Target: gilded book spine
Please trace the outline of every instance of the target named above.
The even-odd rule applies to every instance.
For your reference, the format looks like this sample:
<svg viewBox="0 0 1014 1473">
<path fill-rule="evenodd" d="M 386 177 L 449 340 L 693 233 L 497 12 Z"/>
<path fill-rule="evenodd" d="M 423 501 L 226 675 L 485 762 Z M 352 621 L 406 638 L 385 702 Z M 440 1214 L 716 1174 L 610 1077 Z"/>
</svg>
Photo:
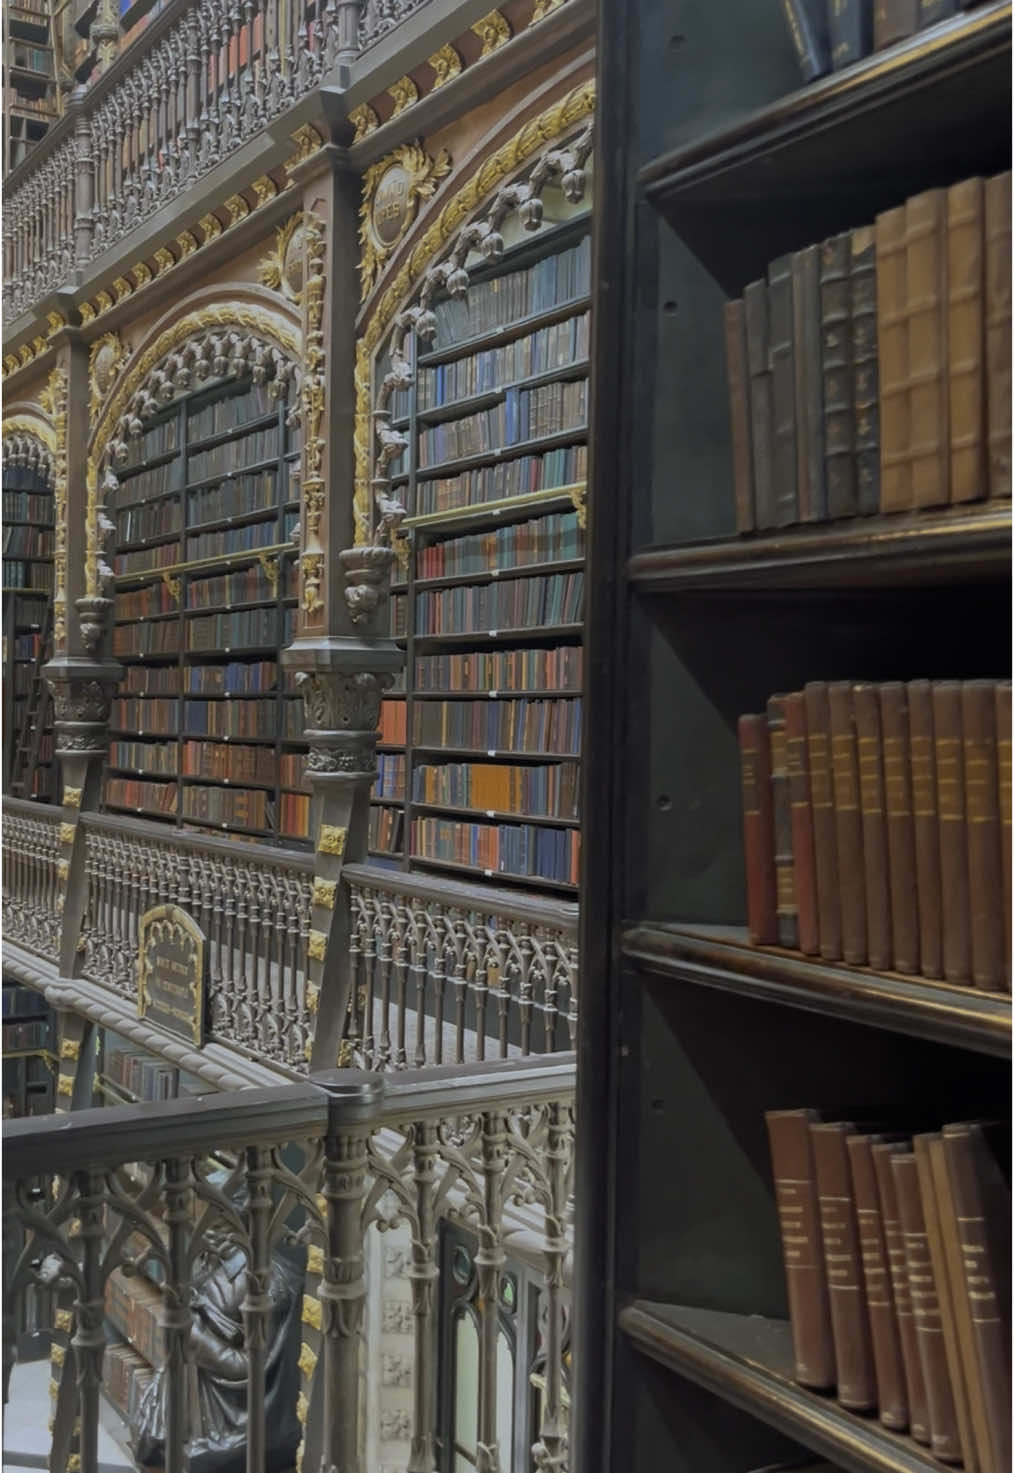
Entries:
<svg viewBox="0 0 1014 1473">
<path fill-rule="evenodd" d="M 906 203 L 906 268 L 908 315 L 908 361 L 910 448 L 913 495 L 915 507 L 941 506 L 949 502 L 949 402 L 947 372 L 947 316 L 946 191 L 937 189 L 912 197 Z"/>
<path fill-rule="evenodd" d="M 969 502 L 987 495 L 984 268 L 984 195 L 982 178 L 971 178 L 953 186 L 947 193 L 948 364 L 949 386 L 951 499 L 955 502 Z"/>
</svg>

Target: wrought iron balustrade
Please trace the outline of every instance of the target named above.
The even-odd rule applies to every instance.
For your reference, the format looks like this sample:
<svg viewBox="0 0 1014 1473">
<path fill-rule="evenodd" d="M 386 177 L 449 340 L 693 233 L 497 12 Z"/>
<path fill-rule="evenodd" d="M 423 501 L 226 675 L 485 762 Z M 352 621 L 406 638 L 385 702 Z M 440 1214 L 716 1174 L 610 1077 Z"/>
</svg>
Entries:
<svg viewBox="0 0 1014 1473">
<path fill-rule="evenodd" d="M 3 925 L 6 936 L 42 957 L 54 961 L 58 960 L 62 927 L 63 885 L 60 832 L 61 814 L 59 809 L 26 800 L 5 797 L 3 803 L 2 847 L 3 867 Z"/>
</svg>

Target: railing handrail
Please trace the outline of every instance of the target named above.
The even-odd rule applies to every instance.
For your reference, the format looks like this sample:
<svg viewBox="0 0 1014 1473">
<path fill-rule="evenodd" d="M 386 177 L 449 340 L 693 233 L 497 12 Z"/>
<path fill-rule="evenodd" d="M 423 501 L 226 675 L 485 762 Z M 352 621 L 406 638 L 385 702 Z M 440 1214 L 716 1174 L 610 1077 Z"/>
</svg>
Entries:
<svg viewBox="0 0 1014 1473">
<path fill-rule="evenodd" d="M 61 818 L 61 810 L 52 804 L 40 802 L 30 799 L 21 798 L 4 794 L 2 801 L 3 812 L 43 820 L 50 819 L 54 824 L 59 822 Z"/>
<path fill-rule="evenodd" d="M 416 871 L 406 872 L 394 871 L 371 865 L 349 863 L 343 867 L 343 878 L 361 887 L 396 895 L 432 901 L 452 908 L 501 916 L 507 919 L 557 927 L 573 933 L 576 944 L 579 909 L 577 905 L 534 896 L 516 896 L 504 889 L 494 891 L 488 887 L 430 876 Z"/>
<path fill-rule="evenodd" d="M 86 831 L 124 836 L 164 843 L 183 849 L 190 849 L 236 862 L 278 865 L 306 875 L 313 875 L 314 859 L 310 853 L 267 845 L 250 844 L 174 828 L 126 815 L 88 812 L 81 815 L 81 824 Z"/>
</svg>

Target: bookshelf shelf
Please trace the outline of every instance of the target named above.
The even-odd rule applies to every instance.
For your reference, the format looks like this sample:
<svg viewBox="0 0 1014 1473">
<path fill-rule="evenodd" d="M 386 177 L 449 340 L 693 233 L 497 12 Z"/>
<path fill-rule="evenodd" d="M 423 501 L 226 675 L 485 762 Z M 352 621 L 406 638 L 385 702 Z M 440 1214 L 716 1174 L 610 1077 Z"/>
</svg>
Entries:
<svg viewBox="0 0 1014 1473">
<path fill-rule="evenodd" d="M 580 688 L 545 689 L 517 687 L 506 691 L 493 689 L 480 691 L 468 690 L 438 690 L 415 691 L 412 699 L 418 701 L 439 700 L 494 700 L 508 698 L 538 698 L 580 697 L 582 693 Z"/>
<path fill-rule="evenodd" d="M 488 347 L 497 347 L 579 314 L 590 307 L 589 295 L 582 295 L 547 310 L 522 317 L 507 326 L 499 327 L 467 338 L 459 339 L 453 344 L 419 355 L 417 361 L 420 368 L 430 367 L 477 353 Z"/>
<path fill-rule="evenodd" d="M 441 635 L 415 635 L 416 648 L 435 649 L 443 646 L 452 647 L 467 645 L 483 646 L 507 643 L 538 643 L 580 638 L 583 628 L 581 624 L 560 625 L 470 632 Z"/>
<path fill-rule="evenodd" d="M 414 853 L 409 856 L 413 865 L 449 873 L 481 877 L 488 880 L 495 879 L 498 884 L 519 885 L 528 888 L 546 889 L 571 895 L 577 894 L 578 886 L 567 882 L 548 879 L 538 875 L 519 875 L 508 871 L 491 869 L 445 860 L 433 859 Z"/>
<path fill-rule="evenodd" d="M 507 565 L 493 570 L 442 577 L 417 579 L 414 586 L 416 591 L 462 586 L 483 585 L 509 578 L 549 575 L 581 570 L 584 566 L 584 558 L 571 559 L 519 565 Z"/>
<path fill-rule="evenodd" d="M 586 424 L 566 428 L 555 433 L 512 443 L 499 449 L 450 459 L 419 468 L 416 474 L 418 481 L 443 478 L 457 473 L 535 454 L 585 441 L 587 437 L 588 428 Z"/>
<path fill-rule="evenodd" d="M 832 1461 L 844 1473 L 938 1473 L 942 1465 L 929 1452 L 908 1438 L 887 1432 L 876 1420 L 849 1413 L 832 1400 L 803 1389 L 792 1380 L 792 1341 L 787 1321 L 636 1300 L 619 1311 L 618 1326 L 640 1352 L 703 1389 L 715 1393 Z"/>
<path fill-rule="evenodd" d="M 469 525 L 486 526 L 490 519 L 506 521 L 529 515 L 532 508 L 550 509 L 573 505 L 575 496 L 585 493 L 585 482 L 566 486 L 546 488 L 536 492 L 424 514 L 406 518 L 403 525 L 410 528 L 426 528 L 434 531 L 446 524 L 466 530 Z"/>
<path fill-rule="evenodd" d="M 416 420 L 419 425 L 428 425 L 451 421 L 505 400 L 508 389 L 529 389 L 552 383 L 587 377 L 589 370 L 588 359 L 580 359 L 523 378 L 509 381 L 494 389 L 456 399 L 440 405 L 418 410 Z"/>
<path fill-rule="evenodd" d="M 638 925 L 627 930 L 622 937 L 623 956 L 640 973 L 678 983 L 687 983 L 849 1020 L 1002 1057 L 1011 1055 L 1011 998 L 1005 995 L 897 973 L 878 973 L 866 968 L 840 966 L 774 948 L 752 947 L 743 928 L 663 925 Z"/>
<path fill-rule="evenodd" d="M 569 753 L 549 752 L 545 750 L 533 751 L 515 751 L 496 749 L 457 747 L 448 745 L 436 746 L 417 742 L 412 744 L 413 753 L 441 754 L 454 758 L 462 756 L 493 761 L 503 760 L 540 762 L 561 761 L 576 762 L 580 761 L 580 753 Z M 400 751 L 405 748 L 384 747 L 377 750 Z"/>
<path fill-rule="evenodd" d="M 414 812 L 431 813 L 470 818 L 500 823 L 528 824 L 561 828 L 580 828 L 580 820 L 574 819 L 514 812 L 461 807 L 449 804 L 442 804 L 411 800 L 407 806 Z"/>
</svg>

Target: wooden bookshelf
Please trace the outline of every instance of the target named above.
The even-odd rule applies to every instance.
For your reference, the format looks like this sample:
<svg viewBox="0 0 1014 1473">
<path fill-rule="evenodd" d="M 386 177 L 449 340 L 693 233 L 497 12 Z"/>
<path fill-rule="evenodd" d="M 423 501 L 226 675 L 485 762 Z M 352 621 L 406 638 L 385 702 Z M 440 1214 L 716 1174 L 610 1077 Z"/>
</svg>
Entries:
<svg viewBox="0 0 1014 1473">
<path fill-rule="evenodd" d="M 58 780 L 53 748 L 52 706 L 40 672 L 52 653 L 53 497 L 48 479 L 32 468 L 10 465 L 3 471 L 4 529 L 3 580 L 4 699 L 3 703 L 4 789 L 38 801 L 52 801 Z"/>
<path fill-rule="evenodd" d="M 783 7 L 736 0 L 721 6 L 681 7 L 678 22 L 643 1 L 603 0 L 600 17 L 594 391 L 591 411 L 585 739 L 582 752 L 582 1036 L 578 1075 L 576 1322 L 582 1326 L 570 1454 L 576 1466 L 724 1473 L 821 1457 L 848 1473 L 911 1473 L 941 1466 L 924 1445 L 838 1403 L 798 1384 L 765 1111 L 813 1109 L 830 1123 L 871 1118 L 902 1131 L 1010 1117 L 1011 993 L 900 971 L 896 946 L 884 967 L 846 963 L 824 933 L 825 954 L 750 943 L 738 718 L 812 682 L 1002 681 L 1010 677 L 1011 504 L 994 460 L 967 503 L 804 523 L 805 502 L 775 530 L 747 531 L 737 514 L 736 469 L 726 347 L 726 308 L 778 258 L 861 228 L 923 191 L 1009 170 L 1011 5 L 985 2 L 804 87 Z M 770 341 L 817 342 L 823 387 L 833 342 L 795 337 L 797 296 L 790 331 Z M 851 254 L 844 341 L 855 344 Z M 807 460 L 796 457 L 794 491 L 806 486 Z M 751 366 L 756 377 L 773 371 L 771 351 Z M 836 822 L 849 804 L 831 787 Z M 982 380 L 988 386 L 984 306 Z"/>
</svg>

